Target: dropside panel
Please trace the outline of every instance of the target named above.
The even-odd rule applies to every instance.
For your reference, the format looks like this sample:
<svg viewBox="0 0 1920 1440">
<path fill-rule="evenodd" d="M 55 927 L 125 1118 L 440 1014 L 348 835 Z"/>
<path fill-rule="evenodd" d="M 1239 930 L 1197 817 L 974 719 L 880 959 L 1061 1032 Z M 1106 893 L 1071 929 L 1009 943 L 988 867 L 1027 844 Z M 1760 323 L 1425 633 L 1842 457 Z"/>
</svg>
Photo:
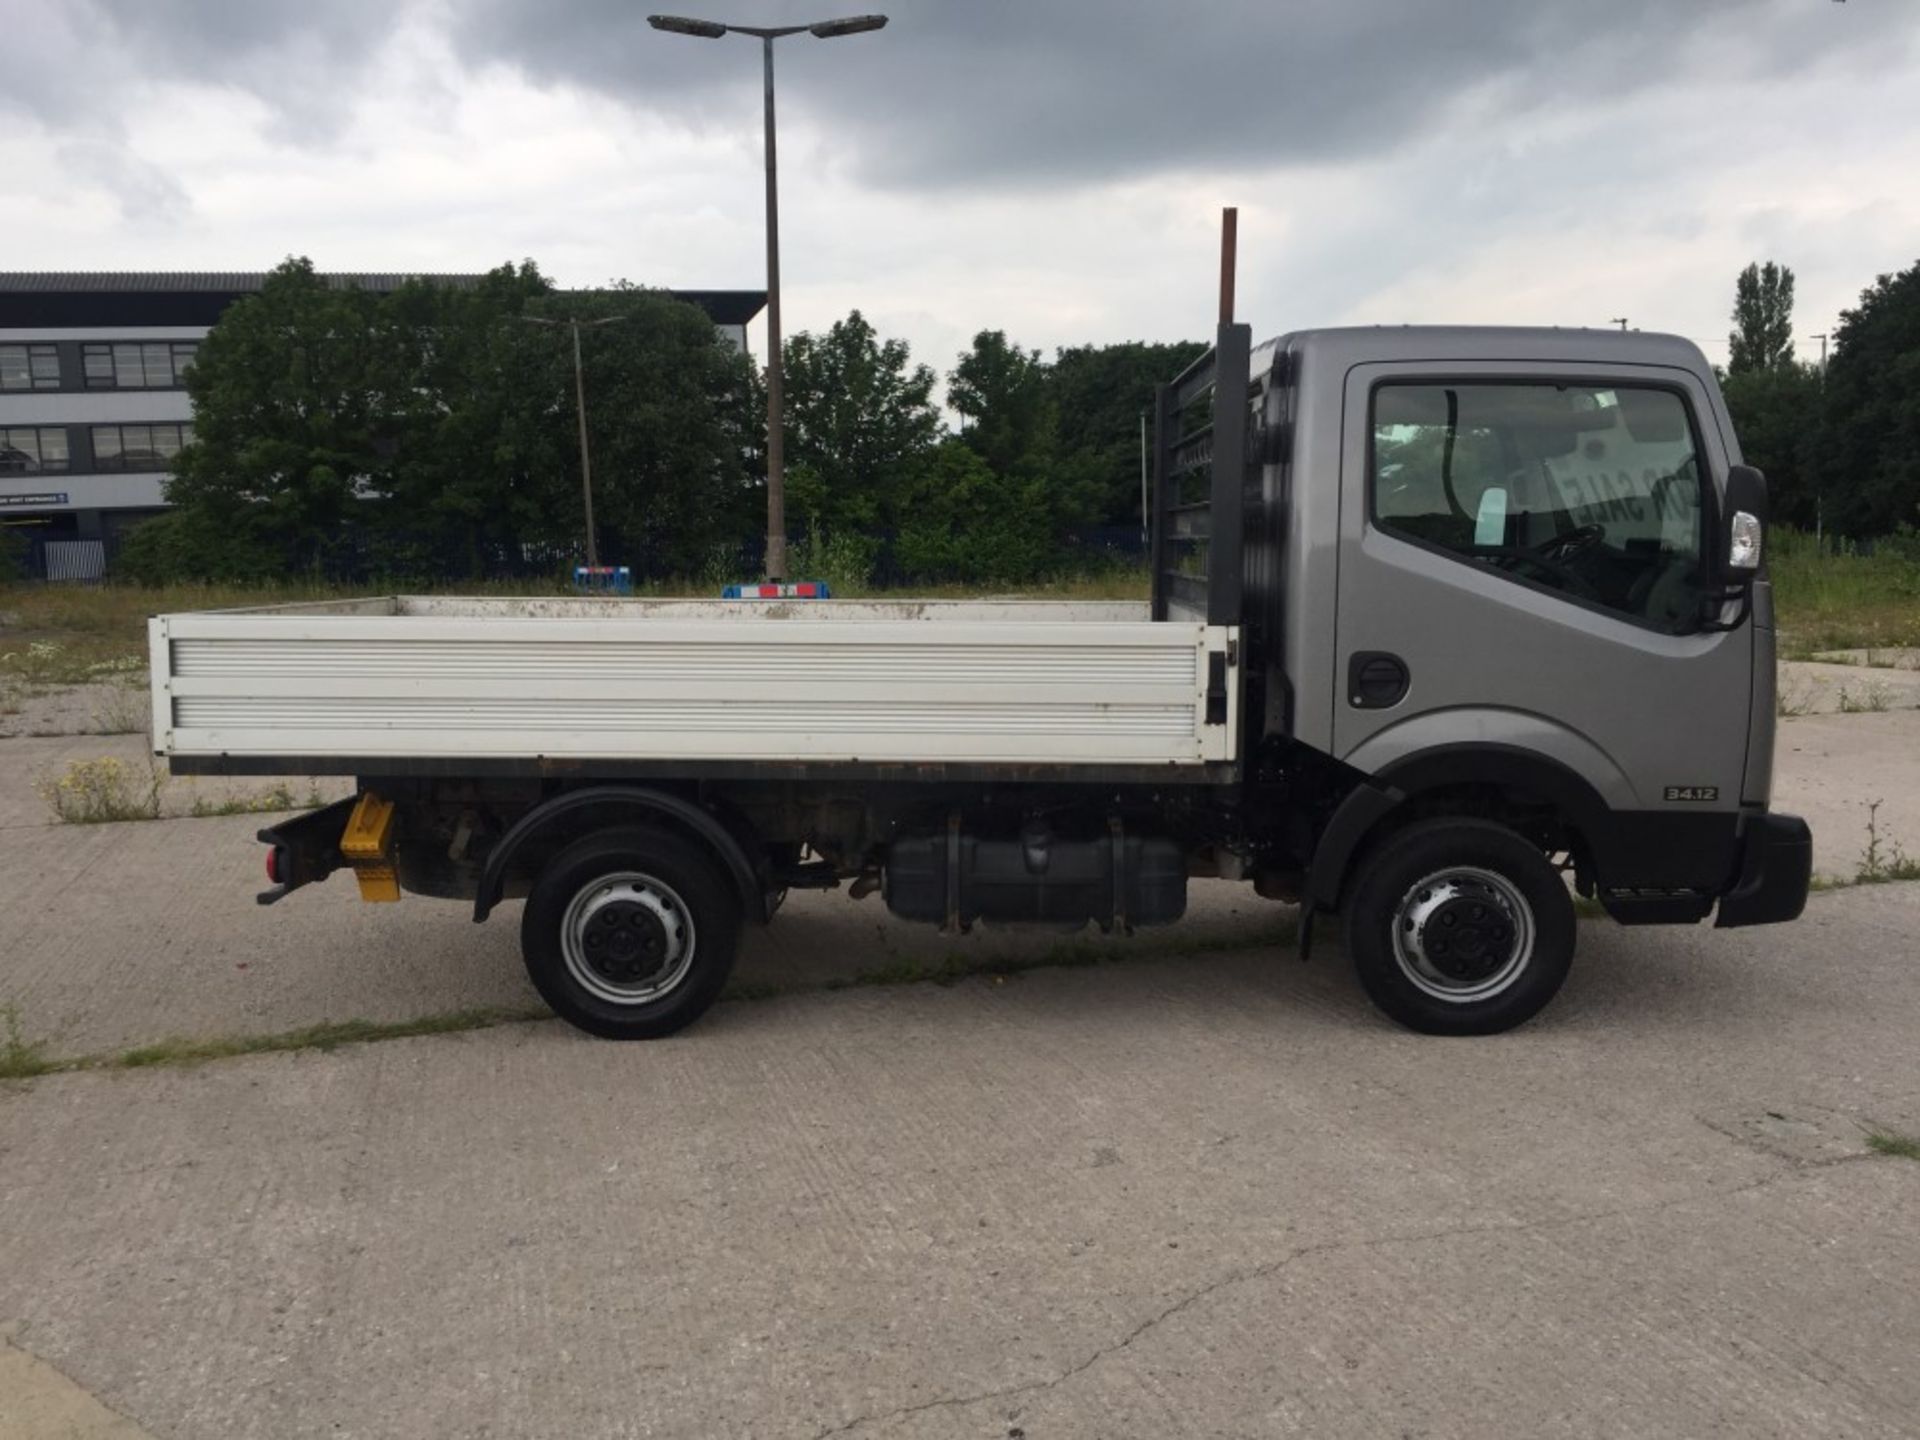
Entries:
<svg viewBox="0 0 1920 1440">
<path fill-rule="evenodd" d="M 1225 661 L 1238 627 L 1167 623 L 828 621 L 789 625 L 716 620 L 536 619 L 229 613 L 164 617 L 155 623 L 156 749 L 167 757 L 300 755 L 349 757 L 642 759 L 1197 765 L 1235 759 L 1239 671 Z"/>
</svg>

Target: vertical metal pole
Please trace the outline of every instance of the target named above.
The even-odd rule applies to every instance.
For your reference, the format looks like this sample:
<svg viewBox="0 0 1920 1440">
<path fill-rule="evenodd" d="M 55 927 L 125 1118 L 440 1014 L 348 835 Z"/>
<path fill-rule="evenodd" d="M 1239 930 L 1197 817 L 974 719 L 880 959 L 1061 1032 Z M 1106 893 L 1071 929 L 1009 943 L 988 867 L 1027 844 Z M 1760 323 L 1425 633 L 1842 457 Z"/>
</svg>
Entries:
<svg viewBox="0 0 1920 1440">
<path fill-rule="evenodd" d="M 1155 391 L 1152 455 L 1152 493 L 1149 562 L 1151 573 L 1151 598 L 1150 619 L 1161 622 L 1168 618 L 1169 592 L 1167 581 L 1168 513 L 1172 478 L 1169 473 L 1169 448 L 1176 435 L 1172 385 L 1160 384 Z"/>
<path fill-rule="evenodd" d="M 765 564 L 767 579 L 776 581 L 788 578 L 784 507 L 783 370 L 779 267 L 774 82 L 774 40 L 768 35 L 763 40 L 765 91 L 765 155 L 768 300 L 767 427 L 767 534 Z"/>
<path fill-rule="evenodd" d="M 1824 509 L 1824 487 L 1821 483 L 1816 490 L 1816 554 L 1824 555 L 1823 513 Z M 1821 348 L 1820 359 L 1820 381 L 1823 392 L 1827 371 L 1828 334 L 1823 333 L 1813 337 L 1819 340 Z"/>
<path fill-rule="evenodd" d="M 1150 542 L 1151 522 L 1148 435 L 1147 413 L 1144 409 L 1140 412 L 1140 464 L 1142 541 L 1145 545 Z"/>
<path fill-rule="evenodd" d="M 1235 305 L 1235 287 L 1237 252 L 1237 207 L 1224 207 L 1222 215 L 1219 325 L 1232 324 Z"/>
<path fill-rule="evenodd" d="M 581 452 L 587 565 L 591 569 L 598 566 L 591 482 L 591 474 L 587 416 L 579 320 L 575 318 L 569 321 L 576 385 L 576 398 Z"/>
</svg>

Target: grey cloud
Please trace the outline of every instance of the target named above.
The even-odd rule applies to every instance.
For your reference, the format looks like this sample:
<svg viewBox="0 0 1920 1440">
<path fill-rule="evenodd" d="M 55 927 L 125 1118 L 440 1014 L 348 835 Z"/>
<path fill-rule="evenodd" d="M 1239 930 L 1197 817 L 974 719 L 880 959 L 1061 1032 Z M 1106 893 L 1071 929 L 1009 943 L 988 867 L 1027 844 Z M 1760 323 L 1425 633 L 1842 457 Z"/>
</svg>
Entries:
<svg viewBox="0 0 1920 1440">
<path fill-rule="evenodd" d="M 787 23 L 884 5 L 894 22 L 884 31 L 826 43 L 801 35 L 778 46 L 783 113 L 811 117 L 857 180 L 903 190 L 1089 183 L 1176 170 L 1337 162 L 1378 155 L 1445 122 L 1454 104 L 1489 106 L 1505 124 L 1695 76 L 1756 72 L 1783 80 L 1823 58 L 1872 67 L 1920 46 L 1920 7 L 1783 0 L 1167 0 L 849 0 L 843 12 L 818 0 L 667 0 L 78 0 L 27 12 L 9 31 L 19 62 L 0 105 L 27 110 L 56 129 L 100 131 L 123 122 L 110 110 L 123 85 L 141 79 L 206 80 L 252 92 L 273 107 L 278 140 L 325 144 L 374 58 L 410 17 L 447 30 L 464 63 L 509 65 L 538 83 L 576 85 L 700 130 L 749 131 L 756 121 L 760 66 L 752 44 L 737 36 L 714 42 L 652 32 L 645 11 L 660 6 L 749 23 Z"/>
<path fill-rule="evenodd" d="M 94 0 L 64 0 L 35 9 L 23 5 L 21 18 L 6 22 L 11 61 L 0 105 L 26 112 L 52 129 L 121 133 L 139 117 L 118 110 L 142 82 L 191 81 L 224 85 L 253 94 L 269 106 L 284 138 L 326 138 L 344 113 L 361 73 L 404 17 L 405 6 L 393 0 Z"/>
<path fill-rule="evenodd" d="M 1444 0 L 1379 0 L 1370 4 L 1216 0 L 1203 4 L 1115 4 L 1108 0 L 894 0 L 889 29 L 825 44 L 802 35 L 778 46 L 782 103 L 817 118 L 861 180 L 896 189 L 1091 182 L 1182 168 L 1332 161 L 1383 151 L 1441 119 L 1452 101 L 1492 97 L 1515 119 L 1700 73 L 1750 71 L 1781 75 L 1838 51 L 1868 63 L 1890 43 L 1912 44 L 1916 13 L 1901 6 L 1837 5 L 1806 0 Z M 634 0 L 531 6 L 519 0 L 466 0 L 454 12 L 455 45 L 468 60 L 511 64 L 539 82 L 576 84 L 704 130 L 753 124 L 760 60 L 746 39 L 700 40 L 652 32 Z M 684 0 L 694 14 L 751 23 L 787 23 L 839 12 L 742 0 Z"/>
</svg>

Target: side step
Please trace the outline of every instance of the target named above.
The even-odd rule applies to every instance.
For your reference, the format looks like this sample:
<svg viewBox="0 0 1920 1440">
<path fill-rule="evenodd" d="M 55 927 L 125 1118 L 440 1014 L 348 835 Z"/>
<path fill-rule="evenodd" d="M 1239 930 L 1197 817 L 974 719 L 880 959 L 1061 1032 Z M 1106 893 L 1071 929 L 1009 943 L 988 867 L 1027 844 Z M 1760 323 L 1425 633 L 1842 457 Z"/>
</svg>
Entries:
<svg viewBox="0 0 1920 1440">
<path fill-rule="evenodd" d="M 1705 918 L 1713 909 L 1717 898 L 1711 894 L 1693 890 L 1677 891 L 1623 890 L 1599 892 L 1600 902 L 1610 916 L 1622 925 L 1665 924 L 1691 924 Z"/>
</svg>

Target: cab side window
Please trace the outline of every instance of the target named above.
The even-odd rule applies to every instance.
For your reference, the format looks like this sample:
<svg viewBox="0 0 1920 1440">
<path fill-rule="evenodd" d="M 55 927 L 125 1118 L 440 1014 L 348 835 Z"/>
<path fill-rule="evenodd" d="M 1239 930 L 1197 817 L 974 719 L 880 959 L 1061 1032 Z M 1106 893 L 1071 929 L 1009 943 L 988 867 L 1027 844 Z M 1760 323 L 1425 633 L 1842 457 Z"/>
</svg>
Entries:
<svg viewBox="0 0 1920 1440">
<path fill-rule="evenodd" d="M 1374 391 L 1370 491 L 1373 522 L 1381 530 L 1664 630 L 1685 631 L 1699 624 L 1703 595 L 1701 471 L 1685 402 L 1676 392 L 1652 387 L 1485 383 L 1385 384 Z"/>
</svg>

